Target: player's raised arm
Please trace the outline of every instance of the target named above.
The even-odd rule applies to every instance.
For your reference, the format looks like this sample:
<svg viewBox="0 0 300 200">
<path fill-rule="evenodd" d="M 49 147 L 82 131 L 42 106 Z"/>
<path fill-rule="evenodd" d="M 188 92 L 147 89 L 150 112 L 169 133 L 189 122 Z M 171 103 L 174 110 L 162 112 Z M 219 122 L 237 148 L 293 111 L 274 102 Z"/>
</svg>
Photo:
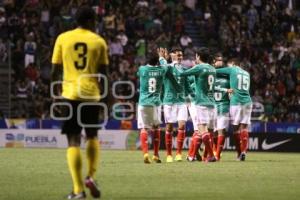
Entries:
<svg viewBox="0 0 300 200">
<path fill-rule="evenodd" d="M 184 76 L 199 75 L 197 74 L 201 73 L 201 69 L 197 66 L 199 65 L 196 65 L 192 67 L 193 68 L 188 69 L 185 71 L 180 73 L 180 76 Z"/>
<path fill-rule="evenodd" d="M 162 65 L 167 65 L 168 63 L 167 64 L 167 59 L 165 58 L 166 52 L 165 53 L 166 49 L 160 47 L 158 48 L 157 49 L 157 53 L 159 57 L 159 64 Z"/>
<path fill-rule="evenodd" d="M 230 75 L 232 71 L 233 68 L 229 67 L 224 67 L 222 68 L 217 68 L 216 71 L 217 74 L 223 74 Z"/>
</svg>

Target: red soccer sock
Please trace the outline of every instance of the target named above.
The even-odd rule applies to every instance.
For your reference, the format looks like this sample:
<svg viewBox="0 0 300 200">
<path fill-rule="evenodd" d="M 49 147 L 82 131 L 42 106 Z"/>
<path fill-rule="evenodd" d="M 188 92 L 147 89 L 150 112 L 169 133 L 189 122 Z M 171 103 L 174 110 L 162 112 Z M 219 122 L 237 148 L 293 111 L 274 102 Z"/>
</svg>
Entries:
<svg viewBox="0 0 300 200">
<path fill-rule="evenodd" d="M 240 148 L 241 152 L 247 152 L 248 146 L 248 140 L 249 136 L 248 131 L 247 129 L 242 129 L 240 135 Z"/>
<path fill-rule="evenodd" d="M 183 130 L 178 130 L 177 139 L 177 150 L 176 154 L 181 154 L 182 152 L 183 144 L 185 137 L 185 131 Z"/>
<path fill-rule="evenodd" d="M 241 153 L 241 145 L 240 138 L 240 134 L 235 134 L 237 133 L 233 134 L 235 143 L 236 150 L 238 154 L 238 157 Z"/>
<path fill-rule="evenodd" d="M 220 159 L 221 152 L 222 152 L 225 140 L 225 136 L 223 135 L 218 135 L 217 140 L 217 158 Z"/>
<path fill-rule="evenodd" d="M 154 155 L 157 156 L 158 156 L 159 149 L 160 143 L 160 129 L 155 129 L 157 130 L 153 130 L 153 141 Z"/>
<path fill-rule="evenodd" d="M 166 147 L 167 155 L 172 155 L 172 132 L 170 132 L 166 131 L 165 138 L 165 143 Z"/>
<path fill-rule="evenodd" d="M 194 158 L 196 154 L 197 150 L 198 151 L 201 144 L 200 142 L 201 142 L 199 134 L 194 134 L 192 139 L 193 141 L 193 146 L 194 144 L 193 149 L 194 150 L 190 152 L 192 153 L 188 155 L 193 158 Z"/>
<path fill-rule="evenodd" d="M 205 150 L 206 150 L 209 156 L 209 157 L 213 157 L 213 155 L 214 157 L 212 148 L 211 144 L 210 133 L 208 132 L 206 132 L 202 134 L 202 140 L 205 146 Z"/>
<path fill-rule="evenodd" d="M 204 148 L 203 154 L 203 158 L 206 159 L 207 157 L 208 152 L 206 148 Z"/>
<path fill-rule="evenodd" d="M 194 148 L 194 142 L 193 137 L 198 134 L 198 131 L 194 131 L 192 138 L 191 138 L 189 147 L 188 154 L 189 156 L 193 154 Z"/>
<path fill-rule="evenodd" d="M 144 154 L 147 153 L 148 153 L 148 134 L 146 130 L 145 129 L 141 129 L 140 136 L 140 138 L 141 148 Z"/>
<path fill-rule="evenodd" d="M 217 152 L 218 140 L 218 136 L 213 136 L 213 152 Z"/>
</svg>

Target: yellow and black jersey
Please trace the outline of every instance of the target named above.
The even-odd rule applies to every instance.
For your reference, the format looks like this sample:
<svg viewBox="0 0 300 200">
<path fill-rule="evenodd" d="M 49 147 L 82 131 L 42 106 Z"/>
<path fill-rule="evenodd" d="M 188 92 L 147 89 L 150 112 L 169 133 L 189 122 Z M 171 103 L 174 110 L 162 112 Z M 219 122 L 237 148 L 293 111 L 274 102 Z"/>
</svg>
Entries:
<svg viewBox="0 0 300 200">
<path fill-rule="evenodd" d="M 100 65 L 108 65 L 108 59 L 107 44 L 103 38 L 89 30 L 80 28 L 77 28 L 60 34 L 56 40 L 52 57 L 52 64 L 59 64 L 63 65 L 63 88 L 62 95 L 65 99 L 88 101 L 98 101 L 100 98 L 100 91 L 97 78 L 98 70 Z"/>
</svg>

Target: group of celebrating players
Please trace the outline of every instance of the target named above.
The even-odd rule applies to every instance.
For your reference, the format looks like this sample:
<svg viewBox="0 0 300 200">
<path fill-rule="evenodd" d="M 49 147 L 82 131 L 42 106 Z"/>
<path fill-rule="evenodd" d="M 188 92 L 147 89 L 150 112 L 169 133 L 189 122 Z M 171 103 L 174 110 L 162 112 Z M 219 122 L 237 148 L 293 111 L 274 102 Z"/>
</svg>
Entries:
<svg viewBox="0 0 300 200">
<path fill-rule="evenodd" d="M 155 52 L 149 53 L 147 65 L 140 66 L 138 72 L 140 87 L 140 93 L 138 107 L 138 127 L 140 130 L 140 141 L 145 163 L 150 163 L 153 161 L 157 163 L 162 163 L 159 156 L 161 112 L 163 106 L 163 114 L 165 122 L 165 143 L 167 156 L 165 162 L 183 161 L 182 151 L 185 134 L 186 123 L 188 119 L 188 112 L 192 120 L 194 132 L 190 144 L 188 154 L 186 158 L 189 162 L 197 161 L 214 162 L 220 160 L 225 138 L 226 130 L 228 130 L 230 120 L 233 127 L 233 133 L 238 160 L 243 161 L 246 159 L 246 155 L 248 144 L 248 127 L 250 123 L 252 107 L 252 101 L 249 93 L 250 83 L 250 77 L 249 73 L 240 67 L 236 59 L 229 59 L 226 66 L 223 61 L 223 57 L 221 53 L 212 54 L 208 48 L 203 47 L 198 49 L 195 56 L 195 65 L 190 68 L 185 67 L 181 64 L 183 59 L 183 53 L 181 47 L 173 47 L 169 54 L 166 48 L 160 48 Z M 172 138 L 174 129 L 173 127 L 174 123 L 178 123 L 177 134 L 177 147 L 175 159 L 173 161 L 172 150 Z M 151 160 L 148 151 L 148 134 L 152 134 L 154 154 Z M 202 142 L 204 146 L 204 151 L 202 157 L 199 151 Z"/>
</svg>

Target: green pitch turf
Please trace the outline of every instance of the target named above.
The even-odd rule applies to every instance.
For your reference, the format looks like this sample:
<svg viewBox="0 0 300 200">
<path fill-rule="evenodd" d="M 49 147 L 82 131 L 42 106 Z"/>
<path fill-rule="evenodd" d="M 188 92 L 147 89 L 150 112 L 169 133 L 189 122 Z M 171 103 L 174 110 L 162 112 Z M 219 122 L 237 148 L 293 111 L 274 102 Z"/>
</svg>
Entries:
<svg viewBox="0 0 300 200">
<path fill-rule="evenodd" d="M 248 153 L 246 162 L 239 162 L 235 160 L 235 153 L 225 151 L 221 162 L 213 163 L 189 163 L 185 161 L 179 163 L 143 164 L 141 151 L 101 151 L 101 163 L 97 178 L 102 190 L 102 200 L 156 200 L 221 200 L 296 200 L 300 200 L 300 154 L 276 153 Z M 65 150 L 49 149 L 2 149 L 0 151 L 0 200 L 62 200 L 71 190 L 71 181 L 67 168 L 65 157 Z M 163 162 L 166 157 L 162 156 Z"/>
</svg>

